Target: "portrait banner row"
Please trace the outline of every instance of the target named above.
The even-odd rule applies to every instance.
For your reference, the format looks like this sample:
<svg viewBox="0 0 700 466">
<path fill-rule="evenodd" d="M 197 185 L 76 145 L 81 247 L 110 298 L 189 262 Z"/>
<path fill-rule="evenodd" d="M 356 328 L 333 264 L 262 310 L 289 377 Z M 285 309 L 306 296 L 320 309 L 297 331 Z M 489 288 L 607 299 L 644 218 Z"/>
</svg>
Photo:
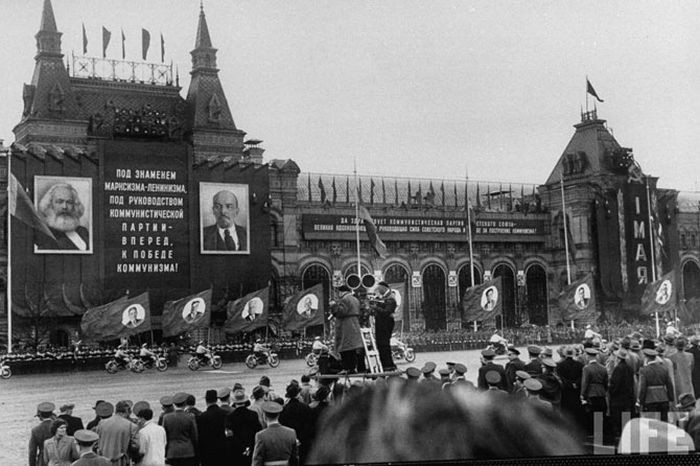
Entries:
<svg viewBox="0 0 700 466">
<path fill-rule="evenodd" d="M 268 323 L 269 295 L 269 287 L 264 288 L 251 293 L 239 299 L 228 303 L 227 310 L 227 318 L 225 324 L 225 332 L 231 334 L 245 332 L 249 332 L 262 327 L 266 327 Z"/>
<path fill-rule="evenodd" d="M 199 293 L 174 301 L 167 301 L 164 306 L 162 321 L 162 329 L 164 337 L 169 337 L 176 336 L 185 332 L 199 328 L 205 328 L 209 327 L 211 319 L 211 306 L 212 288 Z"/>
<path fill-rule="evenodd" d="M 501 277 L 498 277 L 493 280 L 487 282 L 467 289 L 462 300 L 464 314 L 463 320 L 468 321 L 483 321 L 490 320 L 502 314 L 502 301 L 501 297 L 502 283 Z"/>
<path fill-rule="evenodd" d="M 596 298 L 593 283 L 593 278 L 591 274 L 587 274 L 586 276 L 569 285 L 559 294 L 558 299 L 562 320 L 566 321 L 577 320 L 587 320 L 591 313 L 596 313 Z"/>
<path fill-rule="evenodd" d="M 80 325 L 82 334 L 87 338 L 97 341 L 106 341 L 128 336 L 151 330 L 151 319 L 148 294 L 147 292 L 130 299 L 125 296 L 104 305 L 88 309 L 82 317 Z"/>
<path fill-rule="evenodd" d="M 301 291 L 292 296 L 285 305 L 283 312 L 282 327 L 289 331 L 296 331 L 310 326 L 323 325 L 325 321 L 325 298 L 322 284 L 317 284 L 310 288 Z"/>
</svg>

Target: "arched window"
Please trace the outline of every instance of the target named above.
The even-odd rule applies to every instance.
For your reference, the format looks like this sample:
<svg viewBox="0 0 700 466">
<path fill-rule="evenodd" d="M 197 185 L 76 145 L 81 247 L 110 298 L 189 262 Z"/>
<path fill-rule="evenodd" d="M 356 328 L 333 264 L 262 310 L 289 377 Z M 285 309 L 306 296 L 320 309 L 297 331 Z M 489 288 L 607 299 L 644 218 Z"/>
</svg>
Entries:
<svg viewBox="0 0 700 466">
<path fill-rule="evenodd" d="M 515 325 L 516 292 L 515 288 L 516 284 L 514 271 L 508 264 L 499 264 L 494 270 L 493 275 L 494 279 L 500 277 L 502 281 L 501 285 L 503 298 L 502 307 L 502 324 L 499 322 L 496 324 L 511 327 Z"/>
<path fill-rule="evenodd" d="M 544 268 L 538 264 L 534 264 L 527 269 L 526 276 L 526 301 L 524 310 L 527 314 L 531 324 L 544 325 L 548 324 L 547 307 L 547 280 Z"/>
<path fill-rule="evenodd" d="M 438 264 L 429 264 L 423 271 L 422 278 L 423 298 L 422 309 L 425 320 L 426 330 L 444 330 L 446 327 L 446 280 L 444 271 Z"/>
</svg>

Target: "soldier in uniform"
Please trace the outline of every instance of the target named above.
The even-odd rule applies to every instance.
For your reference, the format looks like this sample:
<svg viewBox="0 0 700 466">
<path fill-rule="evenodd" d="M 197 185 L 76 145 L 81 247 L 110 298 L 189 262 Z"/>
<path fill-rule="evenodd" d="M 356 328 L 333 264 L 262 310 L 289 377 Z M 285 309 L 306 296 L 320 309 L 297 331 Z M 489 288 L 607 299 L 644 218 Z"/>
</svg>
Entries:
<svg viewBox="0 0 700 466">
<path fill-rule="evenodd" d="M 112 466 L 112 462 L 108 458 L 99 455 L 93 451 L 94 444 L 99 440 L 99 435 L 91 430 L 82 430 L 75 431 L 74 438 L 77 443 L 79 451 L 79 459 L 72 464 L 72 466 Z"/>
<path fill-rule="evenodd" d="M 50 402 L 43 402 L 38 405 L 36 416 L 40 418 L 40 423 L 36 426 L 32 428 L 30 438 L 28 450 L 29 450 L 28 462 L 29 466 L 45 466 L 43 450 L 45 441 L 52 437 L 51 428 L 53 424 L 55 405 Z"/>
<path fill-rule="evenodd" d="M 582 372 L 581 393 L 581 400 L 588 413 L 587 424 L 588 433 L 593 433 L 594 419 L 594 413 L 600 413 L 604 415 L 607 410 L 607 405 L 606 398 L 608 386 L 608 376 L 605 367 L 600 364 L 597 358 L 599 351 L 594 348 L 590 347 L 585 350 L 588 361 Z"/>
<path fill-rule="evenodd" d="M 255 442 L 252 459 L 252 466 L 263 466 L 267 464 L 287 464 L 290 466 L 297 466 L 299 461 L 298 454 L 297 439 L 295 430 L 281 425 L 278 419 L 283 408 L 279 403 L 269 401 L 264 403 L 262 408 L 265 416 L 267 427 L 255 434 Z"/>
<path fill-rule="evenodd" d="M 463 386 L 476 391 L 476 388 L 472 382 L 466 380 L 465 375 L 467 371 L 467 367 L 461 363 L 457 363 L 455 366 L 455 377 L 451 384 L 447 384 L 443 385 L 443 390 L 448 390 L 454 387 L 459 386 Z"/>
<path fill-rule="evenodd" d="M 512 395 L 518 399 L 527 397 L 527 392 L 525 388 L 524 383 L 526 380 L 531 378 L 530 374 L 522 370 L 520 370 L 515 372 L 515 379 L 513 387 Z"/>
<path fill-rule="evenodd" d="M 486 373 L 490 371 L 498 372 L 501 378 L 498 385 L 498 389 L 505 390 L 505 370 L 501 365 L 494 363 L 495 352 L 492 348 L 487 348 L 481 352 L 482 360 L 482 365 L 479 369 L 478 374 L 478 388 L 483 391 L 488 389 L 488 385 L 485 378 Z"/>
<path fill-rule="evenodd" d="M 492 398 L 496 403 L 503 401 L 503 399 L 509 397 L 506 391 L 501 389 L 503 379 L 501 374 L 497 371 L 493 370 L 488 370 L 484 377 L 488 387 L 486 391 L 486 395 Z"/>
<path fill-rule="evenodd" d="M 505 367 L 505 380 L 507 391 L 511 393 L 513 392 L 515 380 L 516 380 L 516 372 L 522 370 L 525 366 L 525 362 L 519 358 L 520 354 L 519 350 L 513 346 L 509 346 L 507 354 L 509 360 Z"/>
<path fill-rule="evenodd" d="M 557 366 L 555 362 L 552 358 L 547 358 L 542 360 L 542 373 L 538 378 L 542 384 L 543 388 L 540 394 L 542 398 L 552 403 L 553 407 L 558 410 L 561 406 L 562 390 L 562 384 L 560 379 L 554 372 Z"/>
<path fill-rule="evenodd" d="M 664 364 L 658 359 L 656 350 L 647 348 L 642 351 L 646 358 L 645 365 L 640 369 L 639 376 L 639 387 L 637 404 L 643 413 L 654 413 L 660 416 L 660 420 L 667 422 L 668 420 L 669 402 L 673 401 L 673 386 L 672 381 Z"/>
<path fill-rule="evenodd" d="M 423 379 L 421 379 L 421 383 L 431 383 L 436 385 L 440 383 L 439 378 L 435 377 L 434 373 L 436 368 L 436 364 L 432 361 L 428 361 L 423 367 L 421 371 L 423 375 Z"/>
<path fill-rule="evenodd" d="M 421 374 L 421 372 L 418 368 L 411 366 L 405 370 L 405 373 L 407 377 L 407 381 L 411 383 L 418 383 L 419 378 Z"/>
<path fill-rule="evenodd" d="M 562 383 L 561 402 L 562 411 L 570 416 L 570 418 L 579 422 L 582 420 L 582 415 L 580 395 L 582 374 L 584 365 L 579 361 L 575 359 L 576 351 L 573 346 L 567 346 L 563 351 L 564 359 L 558 362 L 556 371 Z"/>
<path fill-rule="evenodd" d="M 536 376 L 541 374 L 541 360 L 539 356 L 542 350 L 537 346 L 531 345 L 527 348 L 530 361 L 524 366 L 523 370 L 527 372 L 532 376 Z"/>
</svg>

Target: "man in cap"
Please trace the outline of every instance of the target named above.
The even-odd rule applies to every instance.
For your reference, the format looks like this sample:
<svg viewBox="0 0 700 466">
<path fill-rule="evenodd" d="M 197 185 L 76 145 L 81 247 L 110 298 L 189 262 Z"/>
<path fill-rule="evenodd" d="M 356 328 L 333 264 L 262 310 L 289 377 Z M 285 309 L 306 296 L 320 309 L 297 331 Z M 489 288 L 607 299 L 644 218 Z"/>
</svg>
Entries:
<svg viewBox="0 0 700 466">
<path fill-rule="evenodd" d="M 405 373 L 409 382 L 418 382 L 418 380 L 421 374 L 421 372 L 418 368 L 411 366 L 405 370 Z"/>
<path fill-rule="evenodd" d="M 499 373 L 500 377 L 498 388 L 505 391 L 505 369 L 500 365 L 495 363 L 494 359 L 496 355 L 495 351 L 489 347 L 481 352 L 481 357 L 482 365 L 479 369 L 478 374 L 478 388 L 483 391 L 488 389 L 488 385 L 485 378 L 485 374 L 490 371 L 495 371 Z"/>
<path fill-rule="evenodd" d="M 311 403 L 312 399 L 311 393 L 312 389 L 310 376 L 306 374 L 301 375 L 300 396 L 301 401 L 307 405 Z"/>
<path fill-rule="evenodd" d="M 96 427 L 96 431 L 100 438 L 98 442 L 99 450 L 102 454 L 111 460 L 113 465 L 117 466 L 127 466 L 131 463 L 128 454 L 129 447 L 137 444 L 137 426 L 128 419 L 130 409 L 127 403 L 123 401 L 119 401 L 114 408 L 115 415 L 104 418 Z M 105 402 L 98 406 L 98 411 L 104 411 L 105 414 L 110 411 L 112 407 L 110 403 Z"/>
<path fill-rule="evenodd" d="M 668 351 L 667 347 L 662 343 L 658 343 L 655 348 L 657 352 L 657 360 L 663 364 L 666 369 L 672 384 L 674 388 L 673 392 L 668 395 L 671 397 L 670 403 L 674 404 L 677 402 L 675 386 L 674 365 L 667 355 Z M 674 351 L 675 354 L 675 348 Z"/>
<path fill-rule="evenodd" d="M 198 438 L 197 428 L 194 416 L 188 414 L 184 411 L 188 394 L 180 392 L 173 395 L 173 401 L 175 408 L 174 412 L 170 413 L 163 418 L 163 426 L 166 432 L 167 440 L 166 457 L 168 464 L 175 465 L 190 466 L 195 466 L 197 462 L 196 454 L 197 450 Z"/>
<path fill-rule="evenodd" d="M 138 430 L 138 435 L 139 454 L 141 458 L 138 464 L 147 465 L 160 465 L 165 464 L 166 434 L 164 428 L 153 421 L 153 411 L 149 408 L 140 408 L 137 415 L 139 423 L 142 427 Z"/>
<path fill-rule="evenodd" d="M 227 443 L 225 433 L 227 412 L 218 405 L 217 390 L 207 390 L 205 394 L 206 410 L 200 415 L 196 419 L 199 441 L 200 462 L 202 466 L 223 466 L 228 463 L 226 459 L 227 453 L 226 447 Z"/>
<path fill-rule="evenodd" d="M 581 404 L 580 395 L 582 375 L 584 365 L 575 358 L 576 354 L 576 349 L 572 346 L 566 346 L 563 350 L 563 359 L 558 362 L 556 371 L 561 381 L 562 386 L 561 405 L 562 410 L 570 416 L 570 418 L 580 422 L 583 418 L 581 410 Z"/>
<path fill-rule="evenodd" d="M 137 417 L 142 409 L 151 409 L 151 408 L 150 404 L 146 401 L 141 400 L 143 401 L 138 401 L 133 405 L 132 410 L 133 415 Z"/>
<path fill-rule="evenodd" d="M 233 408 L 230 404 L 230 396 L 231 390 L 227 387 L 223 387 L 217 391 L 217 396 L 219 400 L 221 408 L 228 413 L 232 412 Z"/>
<path fill-rule="evenodd" d="M 458 363 L 455 366 L 455 376 L 453 380 L 450 385 L 443 385 L 443 390 L 447 390 L 457 386 L 463 386 L 476 391 L 476 388 L 472 382 L 466 380 L 465 375 L 467 371 L 467 368 L 464 364 Z"/>
<path fill-rule="evenodd" d="M 536 403 L 540 403 L 546 407 L 551 409 L 552 405 L 549 401 L 542 399 L 540 395 L 543 387 L 541 381 L 533 377 L 532 377 L 525 380 L 523 384 L 526 391 L 528 400 L 530 400 Z"/>
<path fill-rule="evenodd" d="M 74 438 L 78 446 L 80 459 L 72 463 L 72 466 L 111 466 L 112 462 L 108 458 L 99 455 L 93 451 L 94 444 L 98 441 L 100 435 L 90 430 L 82 429 L 84 430 L 79 430 L 74 433 Z"/>
<path fill-rule="evenodd" d="M 640 369 L 639 378 L 639 387 L 637 404 L 642 412 L 658 415 L 662 421 L 667 422 L 668 418 L 669 404 L 673 399 L 673 386 L 667 370 L 662 362 L 657 359 L 658 354 L 656 350 L 650 348 L 646 348 L 642 351 L 646 358 L 645 365 Z"/>
<path fill-rule="evenodd" d="M 36 426 L 32 428 L 30 437 L 28 450 L 29 454 L 28 466 L 44 466 L 44 453 L 43 455 L 44 442 L 52 436 L 51 429 L 53 424 L 55 405 L 50 402 L 42 402 L 37 407 L 37 412 L 36 416 L 40 419 L 40 423 Z"/>
<path fill-rule="evenodd" d="M 532 376 L 538 376 L 541 372 L 541 360 L 539 357 L 542 351 L 540 347 L 533 345 L 527 346 L 527 348 L 530 361 L 524 366 L 523 370 L 527 372 Z"/>
<path fill-rule="evenodd" d="M 229 437 L 233 456 L 230 464 L 242 465 L 246 466 L 251 464 L 252 453 L 254 446 L 256 433 L 263 429 L 258 419 L 257 413 L 249 409 L 250 402 L 244 391 L 241 389 L 234 391 L 232 401 L 234 410 L 226 416 L 225 422 L 226 432 Z"/>
<path fill-rule="evenodd" d="M 436 364 L 432 361 L 428 361 L 421 369 L 423 377 L 420 381 L 422 383 L 427 383 L 438 384 L 439 380 L 435 377 L 434 373 L 436 368 Z"/>
<path fill-rule="evenodd" d="M 72 416 L 72 412 L 75 406 L 73 403 L 65 403 L 60 408 L 60 413 L 58 418 L 65 420 L 67 424 L 67 430 L 66 434 L 69 436 L 73 436 L 76 431 L 84 428 L 82 419 L 78 417 Z"/>
<path fill-rule="evenodd" d="M 501 400 L 505 397 L 507 397 L 507 392 L 506 392 L 500 388 L 502 380 L 502 377 L 500 373 L 494 370 L 489 370 L 491 371 L 487 371 L 484 377 L 487 384 L 488 388 L 485 393 L 490 396 L 494 397 L 495 400 Z"/>
<path fill-rule="evenodd" d="M 675 399 L 680 400 L 680 395 L 687 393 L 694 393 L 692 375 L 694 364 L 694 356 L 685 350 L 687 345 L 687 339 L 681 335 L 675 342 L 675 346 L 677 351 L 668 357 L 673 364 L 674 376 Z"/>
<path fill-rule="evenodd" d="M 282 406 L 275 402 L 268 401 L 263 404 L 263 410 L 265 414 L 265 419 L 268 427 L 255 434 L 255 443 L 253 452 L 252 463 L 255 466 L 261 466 L 267 463 L 283 465 L 281 464 L 298 465 L 297 439 L 295 431 L 293 429 L 283 426 L 279 422 L 279 416 L 282 410 Z"/>
<path fill-rule="evenodd" d="M 268 391 L 267 387 L 259 385 L 254 387 L 252 391 L 252 396 L 253 402 L 249 408 L 258 415 L 258 419 L 262 427 L 267 427 L 264 423 L 264 413 L 262 410 L 262 404 L 266 401 L 268 401 L 267 395 Z"/>
<path fill-rule="evenodd" d="M 455 376 L 455 369 L 456 363 L 451 361 L 447 361 L 449 362 L 446 362 L 446 366 L 449 372 L 450 381 L 454 380 Z"/>
<path fill-rule="evenodd" d="M 310 449 L 312 440 L 313 428 L 312 424 L 314 416 L 310 408 L 299 400 L 300 389 L 298 385 L 291 383 L 286 387 L 286 402 L 279 417 L 279 422 L 284 426 L 294 429 L 299 443 L 299 459 L 303 463 Z"/>
<path fill-rule="evenodd" d="M 361 312 L 361 307 L 360 302 L 353 294 L 347 284 L 338 288 L 339 298 L 337 302 L 331 301 L 331 314 L 335 319 L 335 332 L 334 349 L 340 354 L 343 370 L 349 373 L 355 372 L 363 365 L 358 362 L 357 351 L 363 348 L 363 342 L 360 329 L 360 324 L 359 320 Z"/>
<path fill-rule="evenodd" d="M 596 348 L 588 347 L 585 351 L 588 362 L 584 367 L 582 372 L 581 393 L 581 400 L 589 415 L 586 423 L 589 434 L 593 432 L 594 427 L 595 413 L 601 413 L 603 416 L 607 409 L 606 399 L 608 384 L 608 375 L 605 367 L 600 364 L 597 358 L 599 352 Z"/>
<path fill-rule="evenodd" d="M 614 355 L 617 360 L 610 377 L 609 389 L 608 391 L 610 406 L 611 425 L 613 429 L 613 434 L 616 439 L 621 435 L 623 425 L 629 418 L 635 410 L 635 384 L 634 369 L 628 364 L 629 356 L 628 351 L 621 347 Z"/>
<path fill-rule="evenodd" d="M 173 400 L 172 396 L 167 395 L 162 397 L 161 397 L 159 401 L 161 405 L 161 413 L 158 421 L 158 425 L 163 425 L 163 418 L 168 414 L 174 412 Z"/>
<path fill-rule="evenodd" d="M 515 378 L 512 395 L 516 398 L 527 398 L 527 393 L 524 385 L 524 381 L 531 378 L 530 374 L 522 370 L 520 370 L 515 372 Z"/>
<path fill-rule="evenodd" d="M 562 388 L 560 379 L 554 372 L 557 366 L 555 362 L 552 358 L 546 358 L 542 360 L 542 373 L 537 377 L 543 385 L 540 395 L 542 398 L 550 402 L 555 409 L 559 409 L 561 406 Z"/>
<path fill-rule="evenodd" d="M 439 381 L 441 386 L 442 386 L 446 383 L 450 383 L 451 382 L 450 375 L 450 370 L 446 368 L 442 368 L 438 371 L 441 379 Z"/>
<path fill-rule="evenodd" d="M 396 369 L 392 356 L 390 342 L 395 323 L 394 320 L 394 313 L 397 307 L 397 303 L 389 286 L 386 282 L 382 281 L 376 285 L 375 290 L 376 299 L 371 301 L 374 313 L 375 321 L 376 346 L 379 353 L 381 363 L 384 371 L 392 371 Z"/>
<path fill-rule="evenodd" d="M 187 394 L 186 404 L 185 411 L 186 412 L 196 417 L 202 414 L 200 410 L 196 408 L 196 398 L 195 396 L 191 394 Z"/>
<path fill-rule="evenodd" d="M 516 377 L 515 374 L 518 371 L 523 370 L 525 366 L 525 362 L 519 358 L 520 354 L 519 350 L 513 346 L 509 346 L 507 350 L 507 356 L 509 361 L 505 364 L 505 379 L 506 387 L 507 391 L 512 393 Z"/>
<path fill-rule="evenodd" d="M 101 418 L 100 417 L 97 413 L 97 406 L 101 403 L 105 401 L 103 400 L 97 400 L 94 405 L 92 409 L 95 411 L 95 418 L 89 422 L 88 423 L 85 428 L 85 429 L 90 430 L 94 430 Z"/>
</svg>

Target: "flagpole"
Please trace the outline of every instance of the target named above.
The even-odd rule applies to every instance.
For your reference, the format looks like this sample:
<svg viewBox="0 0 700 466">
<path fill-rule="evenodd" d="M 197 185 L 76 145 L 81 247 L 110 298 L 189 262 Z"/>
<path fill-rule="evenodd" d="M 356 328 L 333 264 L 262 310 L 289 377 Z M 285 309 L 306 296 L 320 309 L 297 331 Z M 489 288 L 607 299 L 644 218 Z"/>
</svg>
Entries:
<svg viewBox="0 0 700 466">
<path fill-rule="evenodd" d="M 649 228 L 650 236 L 649 240 L 650 240 L 651 259 L 652 265 L 651 264 L 652 274 L 652 282 L 655 282 L 657 280 L 656 275 L 656 264 L 655 260 L 654 239 L 654 234 L 652 224 L 652 213 L 651 208 L 650 189 L 648 179 L 649 179 L 648 174 L 645 179 L 647 202 Z M 656 335 L 658 339 L 660 335 L 660 328 L 658 310 L 655 313 Z"/>
<path fill-rule="evenodd" d="M 361 279 L 361 262 L 360 241 L 360 237 L 359 226 L 360 222 L 359 213 L 359 199 L 358 182 L 358 178 L 356 166 L 356 160 L 354 160 L 354 169 L 355 197 L 355 212 L 356 234 L 356 242 L 357 264 L 357 274 Z"/>
<path fill-rule="evenodd" d="M 588 114 L 588 81 L 589 83 L 587 74 L 586 77 L 586 90 L 585 94 L 586 106 L 586 114 Z"/>
<path fill-rule="evenodd" d="M 11 194 L 11 182 L 8 182 L 7 186 L 7 197 L 8 201 L 7 216 L 8 253 L 7 268 L 7 294 L 6 298 L 7 314 L 7 330 L 8 338 L 7 353 L 12 354 L 12 270 L 12 249 L 11 214 L 9 206 Z M 12 178 L 11 164 L 12 152 L 10 148 L 6 153 L 7 159 L 8 181 Z"/>
<path fill-rule="evenodd" d="M 469 188 L 468 167 L 466 167 L 465 177 L 466 175 L 465 184 L 465 190 L 467 219 L 468 244 L 469 250 L 470 272 L 471 286 L 474 287 L 474 275 L 473 252 L 472 238 L 471 227 L 470 204 L 468 188 Z M 473 321 L 474 332 L 477 332 L 478 328 L 477 320 Z"/>
<path fill-rule="evenodd" d="M 560 183 L 562 202 L 563 221 L 564 227 L 565 254 L 566 258 L 567 280 L 567 285 L 571 285 L 570 259 L 569 255 L 568 234 L 567 215 L 566 210 L 565 195 L 564 188 L 563 175 L 560 174 Z M 571 329 L 575 330 L 574 320 L 572 318 L 571 323 Z"/>
</svg>

